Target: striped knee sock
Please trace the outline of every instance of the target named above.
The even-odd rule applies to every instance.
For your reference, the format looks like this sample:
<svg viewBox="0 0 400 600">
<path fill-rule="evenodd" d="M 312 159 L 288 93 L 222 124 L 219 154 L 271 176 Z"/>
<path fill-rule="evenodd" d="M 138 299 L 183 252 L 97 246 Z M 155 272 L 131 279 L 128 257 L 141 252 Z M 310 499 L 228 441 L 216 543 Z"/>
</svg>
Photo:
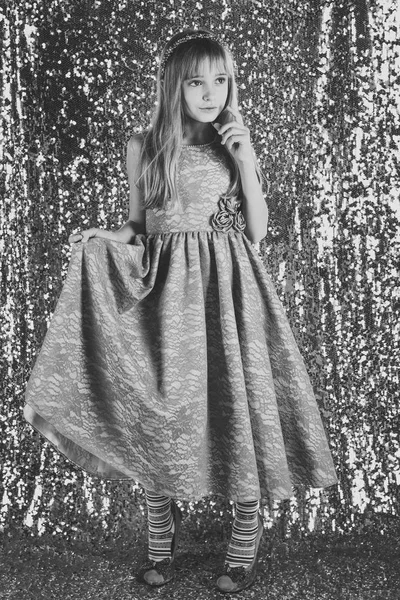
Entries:
<svg viewBox="0 0 400 600">
<path fill-rule="evenodd" d="M 236 512 L 232 532 L 232 534 L 225 561 L 230 567 L 248 566 L 252 562 L 255 552 L 255 543 L 258 531 L 258 516 L 259 500 L 242 503 L 236 503 Z"/>
<path fill-rule="evenodd" d="M 171 557 L 171 546 L 174 530 L 174 522 L 171 510 L 171 498 L 155 494 L 146 490 L 146 497 L 148 513 L 149 534 L 148 537 L 148 555 L 150 560 L 157 562 Z"/>
</svg>

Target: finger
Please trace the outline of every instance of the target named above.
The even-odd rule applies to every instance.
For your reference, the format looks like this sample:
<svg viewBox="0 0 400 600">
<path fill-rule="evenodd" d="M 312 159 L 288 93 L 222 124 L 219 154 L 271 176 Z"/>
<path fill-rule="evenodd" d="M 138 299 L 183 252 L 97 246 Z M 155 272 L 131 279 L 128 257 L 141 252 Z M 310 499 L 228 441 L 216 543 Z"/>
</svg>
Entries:
<svg viewBox="0 0 400 600">
<path fill-rule="evenodd" d="M 83 236 L 81 232 L 76 232 L 78 233 L 71 234 L 68 239 L 69 243 L 71 244 L 76 243 L 80 241 L 82 241 Z"/>
<path fill-rule="evenodd" d="M 232 108 L 229 104 L 226 108 L 234 117 L 238 123 L 243 124 L 243 118 L 239 110 Z"/>
<path fill-rule="evenodd" d="M 239 136 L 231 136 L 233 137 L 229 138 L 225 144 L 225 146 L 229 151 L 233 149 L 231 148 L 234 146 L 240 146 L 241 142 Z"/>
<path fill-rule="evenodd" d="M 250 133 L 249 132 L 248 129 L 241 124 L 240 124 L 235 121 L 225 125 L 221 127 L 219 131 L 218 132 L 223 138 L 225 134 L 226 135 L 230 135 L 238 133 L 242 133 L 246 135 Z"/>
<path fill-rule="evenodd" d="M 229 150 L 231 150 L 233 146 L 236 146 L 236 149 L 240 146 L 244 148 L 247 146 L 247 140 L 248 139 L 243 136 L 239 135 L 233 135 L 226 140 L 225 147 Z M 251 154 L 251 147 L 249 144 L 248 150 Z"/>
<path fill-rule="evenodd" d="M 221 144 L 224 144 L 233 137 L 236 137 L 242 143 L 249 139 L 247 132 L 236 128 L 237 129 L 232 129 L 228 131 L 223 135 L 221 140 Z"/>
<path fill-rule="evenodd" d="M 96 237 L 97 233 L 97 228 L 91 228 L 87 230 L 86 230 L 83 232 L 82 233 L 83 237 L 82 242 L 86 242 L 91 238 Z"/>
<path fill-rule="evenodd" d="M 82 242 L 85 243 L 92 237 L 93 237 L 92 231 L 90 230 L 84 230 L 86 231 L 82 232 Z"/>
</svg>

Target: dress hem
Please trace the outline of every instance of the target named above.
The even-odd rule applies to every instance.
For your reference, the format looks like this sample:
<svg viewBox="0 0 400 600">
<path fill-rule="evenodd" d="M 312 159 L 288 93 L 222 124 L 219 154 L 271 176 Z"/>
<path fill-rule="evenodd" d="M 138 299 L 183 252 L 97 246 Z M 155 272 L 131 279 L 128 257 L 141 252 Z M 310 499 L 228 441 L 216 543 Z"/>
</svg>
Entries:
<svg viewBox="0 0 400 600">
<path fill-rule="evenodd" d="M 296 490 L 307 489 L 323 490 L 333 486 L 338 482 L 336 481 L 323 486 L 314 486 L 303 484 L 294 484 L 292 494 L 277 496 L 271 496 L 271 494 L 261 494 L 256 497 L 252 496 L 243 496 L 227 495 L 221 492 L 210 490 L 201 494 L 193 496 L 188 496 L 177 494 L 171 494 L 171 490 L 164 490 L 150 484 L 145 484 L 140 476 L 123 476 L 123 474 L 116 476 L 108 476 L 91 470 L 85 467 L 74 460 L 53 441 L 42 432 L 39 427 L 35 426 L 28 416 L 25 416 L 26 422 L 49 443 L 52 447 L 75 467 L 90 477 L 98 480 L 114 482 L 125 482 L 130 481 L 153 493 L 167 496 L 181 501 L 196 502 L 217 496 L 231 502 L 247 502 L 257 500 L 264 505 L 270 505 L 275 502 L 279 502 L 293 498 L 296 494 Z M 29 408 L 36 415 L 40 417 L 56 435 L 65 437 L 70 442 L 75 443 L 72 439 L 58 431 L 41 416 L 39 412 L 27 403 L 23 409 Z M 101 458 L 82 448 L 84 452 L 104 462 Z"/>
</svg>

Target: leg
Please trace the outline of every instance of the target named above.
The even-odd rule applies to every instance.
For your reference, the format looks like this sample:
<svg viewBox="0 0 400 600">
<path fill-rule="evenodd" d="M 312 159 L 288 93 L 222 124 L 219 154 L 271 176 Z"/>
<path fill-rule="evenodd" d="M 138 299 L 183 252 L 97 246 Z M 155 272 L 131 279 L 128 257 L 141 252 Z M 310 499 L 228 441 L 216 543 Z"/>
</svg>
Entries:
<svg viewBox="0 0 400 600">
<path fill-rule="evenodd" d="M 250 502 L 240 503 L 236 503 L 235 508 L 235 517 L 233 525 L 232 534 L 225 561 L 232 568 L 241 566 L 246 567 L 250 565 L 253 560 L 255 552 L 255 546 L 258 530 L 258 517 L 259 501 L 255 500 Z"/>
<path fill-rule="evenodd" d="M 217 586 L 220 591 L 226 593 L 236 593 L 250 587 L 254 581 L 256 576 L 257 562 L 257 555 L 263 532 L 263 527 L 262 520 L 258 512 L 259 504 L 258 500 L 242 503 L 238 502 L 235 506 L 236 510 L 231 539 L 225 561 L 224 571 L 217 581 Z"/>
<path fill-rule="evenodd" d="M 171 510 L 171 498 L 164 496 L 157 495 L 146 490 L 146 498 L 148 514 L 148 556 L 151 561 L 158 562 L 166 558 L 171 559 L 171 546 L 174 530 L 174 522 Z"/>
<path fill-rule="evenodd" d="M 146 490 L 146 497 L 148 512 L 149 533 L 148 538 L 148 561 L 141 567 L 139 576 L 147 583 L 152 586 L 162 586 L 171 580 L 174 576 L 175 556 L 178 540 L 181 518 L 181 514 L 179 509 L 171 498 L 165 496 L 161 496 Z"/>
</svg>

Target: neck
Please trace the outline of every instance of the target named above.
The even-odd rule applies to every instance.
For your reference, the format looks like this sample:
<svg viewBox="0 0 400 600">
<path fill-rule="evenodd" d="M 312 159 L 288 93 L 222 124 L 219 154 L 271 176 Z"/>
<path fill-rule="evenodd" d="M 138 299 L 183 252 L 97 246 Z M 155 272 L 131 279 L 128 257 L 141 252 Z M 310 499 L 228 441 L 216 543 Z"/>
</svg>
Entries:
<svg viewBox="0 0 400 600">
<path fill-rule="evenodd" d="M 216 131 L 213 126 L 209 123 L 202 123 L 188 120 L 185 124 L 184 138 L 183 141 L 184 145 L 197 145 L 210 143 L 215 139 Z"/>
</svg>

